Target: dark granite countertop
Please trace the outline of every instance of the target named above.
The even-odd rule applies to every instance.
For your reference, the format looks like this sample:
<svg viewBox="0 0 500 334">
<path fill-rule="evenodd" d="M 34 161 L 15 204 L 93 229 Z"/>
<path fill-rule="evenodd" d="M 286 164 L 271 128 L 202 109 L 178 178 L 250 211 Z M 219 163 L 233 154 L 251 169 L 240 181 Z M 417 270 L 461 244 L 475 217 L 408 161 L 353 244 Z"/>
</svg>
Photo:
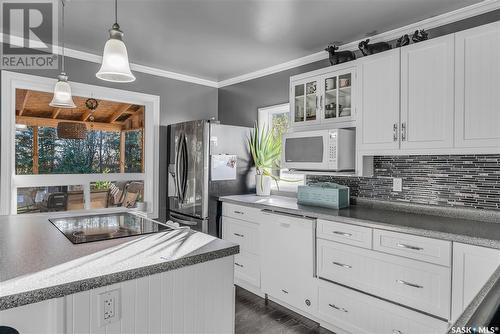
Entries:
<svg viewBox="0 0 500 334">
<path fill-rule="evenodd" d="M 261 197 L 253 195 L 235 195 L 220 197 L 221 201 L 305 216 L 323 219 L 394 231 L 463 243 L 500 249 L 500 219 L 495 223 L 496 213 L 488 217 L 489 221 L 473 220 L 469 214 L 466 219 L 458 217 L 447 217 L 442 214 L 438 215 L 430 214 L 435 212 L 433 208 L 409 205 L 406 209 L 400 205 L 397 210 L 391 209 L 389 205 L 378 206 L 372 201 L 367 201 L 362 204 L 354 205 L 349 208 L 337 210 L 296 204 L 296 198 L 280 196 Z M 452 215 L 453 209 L 448 211 Z"/>
<path fill-rule="evenodd" d="M 6 309 L 66 295 L 174 269 L 236 254 L 240 251 L 238 245 L 205 234 L 188 230 L 178 230 L 74 245 L 54 226 L 46 218 L 23 216 L 0 217 L 0 310 Z"/>
</svg>

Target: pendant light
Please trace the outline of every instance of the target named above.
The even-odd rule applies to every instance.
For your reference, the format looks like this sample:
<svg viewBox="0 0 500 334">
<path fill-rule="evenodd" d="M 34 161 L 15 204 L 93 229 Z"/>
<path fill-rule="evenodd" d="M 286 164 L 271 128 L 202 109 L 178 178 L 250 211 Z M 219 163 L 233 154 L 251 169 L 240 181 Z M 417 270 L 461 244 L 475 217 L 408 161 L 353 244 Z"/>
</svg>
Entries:
<svg viewBox="0 0 500 334">
<path fill-rule="evenodd" d="M 62 4 L 62 68 L 62 72 L 59 74 L 57 83 L 55 85 L 54 89 L 53 98 L 49 105 L 53 107 L 60 108 L 76 108 L 72 98 L 71 88 L 68 82 L 68 77 L 65 72 L 65 54 L 64 33 L 64 29 L 65 15 L 64 17 L 65 9 L 65 4 L 64 0 L 61 0 Z"/>
<path fill-rule="evenodd" d="M 96 73 L 96 77 L 102 80 L 114 82 L 132 82 L 136 79 L 130 69 L 127 50 L 122 38 L 123 38 L 123 34 L 117 21 L 117 0 L 115 0 L 115 22 L 109 31 L 110 37 L 104 47 L 102 62 L 100 70 Z"/>
</svg>

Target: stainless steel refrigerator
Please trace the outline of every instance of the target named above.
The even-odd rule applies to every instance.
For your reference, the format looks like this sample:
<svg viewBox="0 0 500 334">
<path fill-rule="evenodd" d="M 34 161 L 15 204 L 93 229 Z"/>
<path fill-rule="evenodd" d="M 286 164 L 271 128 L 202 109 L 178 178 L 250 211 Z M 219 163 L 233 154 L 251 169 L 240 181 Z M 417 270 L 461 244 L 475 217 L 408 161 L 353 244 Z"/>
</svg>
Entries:
<svg viewBox="0 0 500 334">
<path fill-rule="evenodd" d="M 255 192 L 255 172 L 247 145 L 251 129 L 246 127 L 223 125 L 215 121 L 199 120 L 170 125 L 168 129 L 169 150 L 168 155 L 168 195 L 167 218 L 182 225 L 187 225 L 196 230 L 216 236 L 221 236 L 220 219 L 220 209 L 218 200 L 220 196 Z"/>
</svg>

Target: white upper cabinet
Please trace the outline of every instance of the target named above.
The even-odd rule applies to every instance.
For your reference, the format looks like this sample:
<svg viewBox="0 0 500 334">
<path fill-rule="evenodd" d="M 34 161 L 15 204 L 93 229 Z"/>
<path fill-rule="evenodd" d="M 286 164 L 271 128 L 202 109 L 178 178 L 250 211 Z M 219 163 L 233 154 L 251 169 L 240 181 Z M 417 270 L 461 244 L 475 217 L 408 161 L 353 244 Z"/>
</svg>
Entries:
<svg viewBox="0 0 500 334">
<path fill-rule="evenodd" d="M 401 149 L 424 149 L 447 148 L 453 147 L 454 84 L 454 35 L 447 35 L 438 38 L 414 44 L 401 48 L 401 116 L 400 133 Z"/>
<path fill-rule="evenodd" d="M 291 116 L 291 125 L 307 125 L 319 123 L 320 119 L 319 117 L 320 113 L 320 87 L 321 81 L 316 77 L 305 78 L 307 79 L 298 80 L 291 85 L 290 98 L 291 96 L 290 103 L 292 115 Z"/>
<path fill-rule="evenodd" d="M 455 51 L 456 59 L 456 68 L 455 100 L 456 114 L 455 123 L 456 127 L 455 146 L 465 148 L 500 147 L 500 21 L 490 24 L 456 33 Z"/>
<path fill-rule="evenodd" d="M 358 67 L 358 71 L 360 78 L 360 111 L 357 122 L 357 139 L 361 150 L 384 149 L 390 149 L 394 150 L 399 148 L 399 117 L 400 95 L 400 49 L 394 49 L 378 54 L 369 56 L 360 60 Z"/>
<path fill-rule="evenodd" d="M 356 74 L 355 65 L 346 63 L 334 66 L 292 77 L 290 80 L 290 95 L 291 127 L 297 127 L 340 123 L 345 124 L 355 119 Z"/>
</svg>

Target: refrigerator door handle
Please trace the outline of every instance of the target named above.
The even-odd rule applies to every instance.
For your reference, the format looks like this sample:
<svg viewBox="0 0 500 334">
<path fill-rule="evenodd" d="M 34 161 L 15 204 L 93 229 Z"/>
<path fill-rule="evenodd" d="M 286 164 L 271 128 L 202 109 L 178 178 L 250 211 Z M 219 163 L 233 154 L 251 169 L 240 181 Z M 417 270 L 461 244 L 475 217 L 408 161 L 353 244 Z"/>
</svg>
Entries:
<svg viewBox="0 0 500 334">
<path fill-rule="evenodd" d="M 184 201 L 186 197 L 187 186 L 188 170 L 188 161 L 187 140 L 185 134 L 183 137 L 182 144 L 182 150 L 181 148 L 183 162 L 182 167 L 182 175 L 181 184 L 182 200 Z"/>
<path fill-rule="evenodd" d="M 178 198 L 181 203 L 183 202 L 181 186 L 180 179 L 180 167 L 181 149 L 183 134 L 181 134 L 179 138 L 179 143 L 177 149 L 175 160 L 175 176 L 174 174 L 175 180 L 175 184 L 177 191 L 177 196 Z"/>
<path fill-rule="evenodd" d="M 176 222 L 184 225 L 195 226 L 197 225 L 197 222 L 193 222 L 193 221 L 183 219 L 176 215 L 172 213 L 170 213 L 170 217 L 173 218 L 174 222 Z"/>
</svg>

